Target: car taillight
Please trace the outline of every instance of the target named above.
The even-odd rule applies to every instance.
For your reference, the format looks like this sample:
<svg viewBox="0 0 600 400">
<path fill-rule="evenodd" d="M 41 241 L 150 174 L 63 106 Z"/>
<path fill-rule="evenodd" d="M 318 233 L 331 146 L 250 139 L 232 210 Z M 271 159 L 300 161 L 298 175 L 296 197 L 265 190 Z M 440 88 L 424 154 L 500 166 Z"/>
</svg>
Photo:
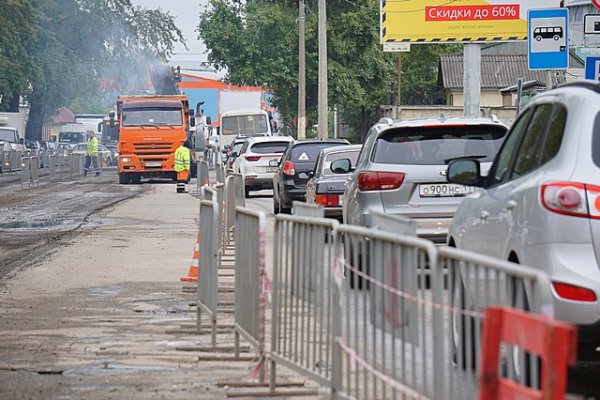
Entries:
<svg viewBox="0 0 600 400">
<path fill-rule="evenodd" d="M 558 296 L 564 299 L 577 301 L 588 302 L 595 302 L 597 299 L 596 295 L 594 291 L 589 289 L 565 283 L 561 282 L 552 282 L 553 287 Z"/>
<path fill-rule="evenodd" d="M 364 191 L 387 190 L 394 190 L 402 185 L 405 175 L 404 173 L 394 172 L 387 172 L 365 171 L 358 174 L 357 182 L 359 190 Z"/>
<path fill-rule="evenodd" d="M 249 155 L 245 156 L 246 160 L 251 162 L 255 162 L 259 160 L 262 157 L 258 156 L 247 156 Z"/>
<path fill-rule="evenodd" d="M 561 214 L 566 215 L 588 218 L 600 219 L 600 187 L 596 186 L 573 182 L 548 182 L 541 185 L 541 201 L 543 206 L 550 211 Z"/>
<path fill-rule="evenodd" d="M 335 194 L 322 195 L 316 194 L 315 199 L 316 204 L 327 206 L 339 206 L 339 195 Z"/>
<path fill-rule="evenodd" d="M 289 161 L 285 161 L 282 167 L 282 173 L 288 176 L 294 176 L 295 174 L 295 166 L 293 162 L 288 160 Z"/>
</svg>

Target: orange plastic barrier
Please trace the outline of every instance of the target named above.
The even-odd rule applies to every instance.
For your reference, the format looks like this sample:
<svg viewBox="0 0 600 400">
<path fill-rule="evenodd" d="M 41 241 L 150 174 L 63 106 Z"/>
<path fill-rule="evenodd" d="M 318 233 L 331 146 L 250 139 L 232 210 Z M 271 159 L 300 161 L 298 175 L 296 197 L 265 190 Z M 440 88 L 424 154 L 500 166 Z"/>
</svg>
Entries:
<svg viewBox="0 0 600 400">
<path fill-rule="evenodd" d="M 553 400 L 564 399 L 567 382 L 567 366 L 576 363 L 577 336 L 576 328 L 570 325 L 518 310 L 502 307 L 486 309 L 482 335 L 482 352 L 480 382 L 480 400 L 505 400 L 518 399 L 522 400 L 535 399 Z M 500 343 L 506 343 L 518 346 L 525 351 L 539 356 L 542 360 L 541 375 L 541 390 L 523 386 L 516 382 L 498 376 L 500 349 Z"/>
<path fill-rule="evenodd" d="M 193 257 L 192 258 L 190 267 L 188 271 L 188 275 L 180 278 L 180 281 L 185 282 L 197 282 L 199 275 L 199 254 L 200 236 L 201 235 L 197 234 L 196 243 L 194 247 Z"/>
</svg>

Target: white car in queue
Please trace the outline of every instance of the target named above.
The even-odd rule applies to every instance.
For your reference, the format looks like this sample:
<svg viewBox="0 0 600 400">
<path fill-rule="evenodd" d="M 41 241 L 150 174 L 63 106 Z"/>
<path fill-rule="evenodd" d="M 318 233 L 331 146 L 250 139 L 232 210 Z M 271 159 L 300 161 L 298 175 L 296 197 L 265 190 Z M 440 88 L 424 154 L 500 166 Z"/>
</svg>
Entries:
<svg viewBox="0 0 600 400">
<path fill-rule="evenodd" d="M 251 191 L 269 189 L 273 189 L 273 177 L 279 167 L 269 166 L 270 161 L 274 160 L 278 162 L 285 151 L 289 143 L 293 142 L 293 138 L 288 136 L 265 136 L 263 137 L 252 137 L 247 140 L 241 148 L 233 165 L 233 171 L 242 175 L 245 185 L 245 196 L 248 197 Z"/>
</svg>

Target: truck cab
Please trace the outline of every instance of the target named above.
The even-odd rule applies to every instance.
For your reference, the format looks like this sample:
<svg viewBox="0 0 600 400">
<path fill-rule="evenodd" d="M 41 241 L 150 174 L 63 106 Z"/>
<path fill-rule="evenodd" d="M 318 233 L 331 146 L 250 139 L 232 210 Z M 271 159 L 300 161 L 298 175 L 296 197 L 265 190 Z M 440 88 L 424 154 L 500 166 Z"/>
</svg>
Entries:
<svg viewBox="0 0 600 400">
<path fill-rule="evenodd" d="M 119 158 L 119 180 L 120 184 L 131 183 L 139 183 L 143 177 L 152 177 L 176 179 L 176 174 L 174 168 L 174 152 L 190 135 L 189 100 L 183 95 L 143 95 L 141 96 L 120 96 L 117 102 L 119 130 L 118 148 Z"/>
</svg>

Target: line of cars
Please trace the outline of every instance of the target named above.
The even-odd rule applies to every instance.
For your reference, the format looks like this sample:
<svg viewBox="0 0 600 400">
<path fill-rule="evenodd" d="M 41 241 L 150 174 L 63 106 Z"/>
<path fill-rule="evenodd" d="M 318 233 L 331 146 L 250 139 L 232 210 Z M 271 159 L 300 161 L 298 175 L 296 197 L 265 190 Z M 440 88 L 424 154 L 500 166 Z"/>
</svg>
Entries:
<svg viewBox="0 0 600 400">
<path fill-rule="evenodd" d="M 260 140 L 241 140 L 231 169 L 243 174 L 250 190 L 267 188 L 272 179 L 274 213 L 290 213 L 293 200 L 323 205 L 326 216 L 337 218 L 348 224 L 369 226 L 371 210 L 408 217 L 416 221 L 418 235 L 434 242 L 472 251 L 540 269 L 548 274 L 551 281 L 552 304 L 556 318 L 579 325 L 580 359 L 600 360 L 600 159 L 600 82 L 584 81 L 564 85 L 536 96 L 524 109 L 510 128 L 495 118 L 445 118 L 398 121 L 383 119 L 371 128 L 364 144 L 358 147 L 342 140 L 285 141 L 287 145 L 251 161 L 260 154 L 252 149 Z M 461 290 L 465 308 L 476 311 L 482 307 L 464 278 L 459 277 L 461 285 L 451 285 Z M 260 161 L 268 184 L 257 185 L 259 173 L 250 165 Z"/>
</svg>

